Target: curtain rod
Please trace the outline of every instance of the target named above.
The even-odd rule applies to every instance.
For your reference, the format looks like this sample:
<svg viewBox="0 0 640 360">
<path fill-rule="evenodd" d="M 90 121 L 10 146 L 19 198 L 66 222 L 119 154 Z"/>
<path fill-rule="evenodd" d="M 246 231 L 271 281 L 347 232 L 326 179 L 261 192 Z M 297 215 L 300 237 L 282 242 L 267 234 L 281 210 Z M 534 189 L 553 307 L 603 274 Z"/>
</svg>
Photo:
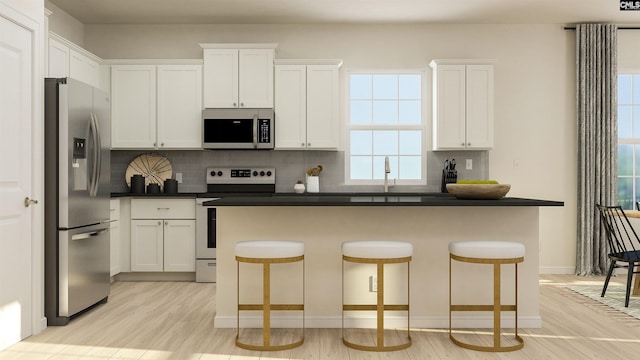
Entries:
<svg viewBox="0 0 640 360">
<path fill-rule="evenodd" d="M 640 27 L 618 27 L 617 30 L 640 30 Z M 565 25 L 564 30 L 576 30 L 576 27 L 574 26 L 566 26 Z"/>
</svg>

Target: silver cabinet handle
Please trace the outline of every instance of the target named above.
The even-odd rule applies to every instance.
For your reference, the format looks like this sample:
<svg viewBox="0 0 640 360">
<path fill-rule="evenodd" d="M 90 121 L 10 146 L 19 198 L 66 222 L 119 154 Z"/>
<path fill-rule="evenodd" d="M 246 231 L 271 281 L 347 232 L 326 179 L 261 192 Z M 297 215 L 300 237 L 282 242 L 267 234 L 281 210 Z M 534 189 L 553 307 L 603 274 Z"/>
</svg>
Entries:
<svg viewBox="0 0 640 360">
<path fill-rule="evenodd" d="M 167 207 L 158 207 L 157 210 L 168 210 L 171 208 Z"/>
<path fill-rule="evenodd" d="M 24 206 L 26 207 L 30 207 L 28 206 L 33 205 L 38 204 L 38 200 L 31 199 L 28 197 L 27 196 L 24 200 Z"/>
<path fill-rule="evenodd" d="M 165 221 L 165 226 L 168 226 L 168 221 Z"/>
<path fill-rule="evenodd" d="M 237 105 L 234 101 L 233 106 L 233 107 L 237 107 Z"/>
<path fill-rule="evenodd" d="M 244 103 L 240 103 L 240 106 L 243 107 L 244 107 Z"/>
<path fill-rule="evenodd" d="M 162 225 L 162 222 L 160 221 L 158 221 L 158 226 Z"/>
</svg>

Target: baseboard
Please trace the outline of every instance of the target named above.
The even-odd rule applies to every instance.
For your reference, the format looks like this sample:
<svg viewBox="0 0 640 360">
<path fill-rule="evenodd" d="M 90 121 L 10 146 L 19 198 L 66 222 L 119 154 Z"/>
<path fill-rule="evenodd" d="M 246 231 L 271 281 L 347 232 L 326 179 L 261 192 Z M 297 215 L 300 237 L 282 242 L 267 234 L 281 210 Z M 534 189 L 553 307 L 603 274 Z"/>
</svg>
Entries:
<svg viewBox="0 0 640 360">
<path fill-rule="evenodd" d="M 462 316 L 453 318 L 453 326 L 457 328 L 493 328 L 493 316 Z M 411 328 L 449 328 L 449 320 L 447 316 L 424 316 L 422 317 L 411 317 L 410 322 Z M 305 328 L 342 328 L 342 317 L 328 316 L 326 317 L 305 317 Z M 301 316 L 271 317 L 272 328 L 300 328 L 302 324 Z M 345 327 L 376 328 L 376 317 L 359 317 L 357 318 L 345 318 Z M 541 316 L 519 316 L 518 321 L 518 328 L 542 328 Z M 214 321 L 214 328 L 237 328 L 237 316 L 224 316 L 216 315 Z M 258 316 L 243 316 L 240 320 L 240 326 L 244 328 L 262 328 L 262 318 Z M 406 317 L 385 317 L 385 328 L 406 328 L 407 324 Z M 514 328 L 514 317 L 504 315 L 502 319 L 502 328 Z"/>
<path fill-rule="evenodd" d="M 539 274 L 568 274 L 570 275 L 575 274 L 575 267 L 559 266 L 549 266 L 547 267 L 540 267 L 539 270 Z"/>
<path fill-rule="evenodd" d="M 180 281 L 195 282 L 195 272 L 126 272 L 124 273 L 120 273 L 112 277 L 112 281 Z"/>
</svg>

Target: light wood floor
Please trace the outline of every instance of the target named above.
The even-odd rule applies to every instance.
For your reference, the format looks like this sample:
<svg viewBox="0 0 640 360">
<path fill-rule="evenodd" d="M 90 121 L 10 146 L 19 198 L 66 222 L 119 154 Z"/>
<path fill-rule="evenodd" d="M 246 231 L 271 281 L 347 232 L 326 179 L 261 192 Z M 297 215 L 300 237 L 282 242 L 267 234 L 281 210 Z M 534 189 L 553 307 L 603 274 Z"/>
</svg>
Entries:
<svg viewBox="0 0 640 360">
<path fill-rule="evenodd" d="M 543 275 L 540 281 L 540 300 L 543 325 L 542 329 L 520 329 L 526 345 L 523 350 L 511 353 L 491 354 L 462 349 L 451 343 L 445 329 L 412 329 L 413 344 L 409 349 L 387 353 L 373 353 L 347 349 L 341 342 L 339 329 L 306 329 L 305 344 L 295 349 L 278 352 L 253 352 L 240 349 L 234 346 L 235 329 L 213 329 L 213 315 L 215 311 L 215 285 L 178 282 L 118 282 L 113 284 L 109 302 L 83 315 L 64 327 L 50 327 L 38 335 L 29 338 L 0 353 L 0 359 L 320 359 L 537 359 L 608 359 L 637 358 L 640 354 L 640 321 L 613 310 L 563 288 L 567 283 L 589 283 L 602 284 L 603 277 L 586 278 L 567 275 Z M 621 282 L 624 276 L 613 280 Z"/>
</svg>

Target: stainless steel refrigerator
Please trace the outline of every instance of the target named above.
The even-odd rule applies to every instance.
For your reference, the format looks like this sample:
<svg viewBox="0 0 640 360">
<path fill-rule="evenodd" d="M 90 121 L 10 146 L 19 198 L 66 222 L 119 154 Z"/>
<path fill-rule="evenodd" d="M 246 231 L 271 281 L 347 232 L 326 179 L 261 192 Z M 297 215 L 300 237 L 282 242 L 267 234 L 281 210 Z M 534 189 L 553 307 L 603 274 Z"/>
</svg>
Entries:
<svg viewBox="0 0 640 360">
<path fill-rule="evenodd" d="M 106 302 L 109 295 L 110 285 L 109 205 L 110 195 L 110 99 L 107 93 L 82 82 L 68 78 L 46 78 L 45 83 L 45 314 L 49 325 L 66 325 L 70 319 L 96 304 Z"/>
</svg>

